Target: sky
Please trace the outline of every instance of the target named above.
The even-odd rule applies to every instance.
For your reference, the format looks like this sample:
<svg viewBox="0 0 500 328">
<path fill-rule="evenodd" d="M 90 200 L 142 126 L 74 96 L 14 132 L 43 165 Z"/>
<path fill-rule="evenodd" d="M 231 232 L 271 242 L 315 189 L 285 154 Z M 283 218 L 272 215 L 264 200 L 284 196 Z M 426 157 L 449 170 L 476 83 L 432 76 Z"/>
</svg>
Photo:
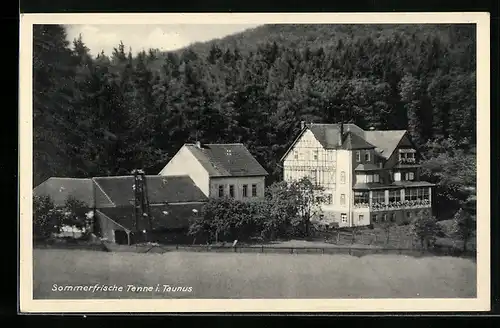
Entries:
<svg viewBox="0 0 500 328">
<path fill-rule="evenodd" d="M 90 50 L 91 54 L 95 56 L 103 50 L 105 54 L 110 55 L 115 47 L 122 41 L 126 47 L 127 52 L 130 46 L 134 54 L 142 50 L 147 50 L 150 48 L 157 48 L 163 51 L 168 51 L 180 49 L 196 42 L 203 42 L 240 32 L 257 26 L 259 25 L 231 25 L 227 24 L 215 25 L 196 25 L 192 24 L 186 25 L 121 25 L 109 25 L 67 25 L 67 33 L 69 41 L 72 41 L 81 34 L 83 41 Z"/>
</svg>

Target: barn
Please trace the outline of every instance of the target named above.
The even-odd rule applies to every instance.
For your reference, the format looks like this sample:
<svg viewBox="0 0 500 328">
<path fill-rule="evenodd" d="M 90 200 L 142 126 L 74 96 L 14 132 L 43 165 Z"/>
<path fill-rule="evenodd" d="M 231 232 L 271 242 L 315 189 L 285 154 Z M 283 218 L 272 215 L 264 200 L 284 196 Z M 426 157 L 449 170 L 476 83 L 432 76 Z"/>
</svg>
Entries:
<svg viewBox="0 0 500 328">
<path fill-rule="evenodd" d="M 94 221 L 93 230 L 94 234 L 112 243 L 129 244 L 140 242 L 145 240 L 166 243 L 173 242 L 177 243 L 186 241 L 189 224 L 198 217 L 207 198 L 188 175 L 168 176 L 149 175 L 145 176 L 150 208 L 149 216 L 137 216 L 134 205 L 134 176 L 119 176 L 97 177 L 86 179 L 60 178 L 51 178 L 34 189 L 34 195 L 48 195 L 53 199 L 57 206 L 62 206 L 66 198 L 70 196 L 85 202 L 94 213 Z"/>
</svg>

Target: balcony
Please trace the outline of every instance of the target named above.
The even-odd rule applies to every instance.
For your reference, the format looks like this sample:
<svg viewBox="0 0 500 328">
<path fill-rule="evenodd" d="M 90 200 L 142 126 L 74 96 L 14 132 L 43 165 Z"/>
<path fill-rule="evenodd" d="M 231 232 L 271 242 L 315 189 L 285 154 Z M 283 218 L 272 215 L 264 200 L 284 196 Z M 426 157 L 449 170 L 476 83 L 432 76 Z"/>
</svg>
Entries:
<svg viewBox="0 0 500 328">
<path fill-rule="evenodd" d="M 361 203 L 356 203 L 354 204 L 354 208 L 369 208 L 369 203 L 367 202 L 359 202 Z"/>
<path fill-rule="evenodd" d="M 429 208 L 432 205 L 428 199 L 421 200 L 420 198 L 416 200 L 410 200 L 391 202 L 387 204 L 385 203 L 372 203 L 370 210 L 373 211 L 379 211 L 407 209 Z"/>
</svg>

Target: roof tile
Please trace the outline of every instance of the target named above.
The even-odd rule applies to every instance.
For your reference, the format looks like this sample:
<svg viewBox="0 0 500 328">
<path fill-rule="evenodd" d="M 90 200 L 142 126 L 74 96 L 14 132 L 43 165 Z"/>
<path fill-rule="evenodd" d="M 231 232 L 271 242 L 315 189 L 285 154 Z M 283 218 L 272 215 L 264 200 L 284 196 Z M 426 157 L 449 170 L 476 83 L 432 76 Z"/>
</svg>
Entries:
<svg viewBox="0 0 500 328">
<path fill-rule="evenodd" d="M 201 148 L 193 144 L 184 144 L 200 162 L 208 172 L 210 176 L 264 176 L 268 175 L 267 171 L 262 167 L 243 144 L 239 143 L 235 144 L 205 144 L 201 145 Z"/>
</svg>

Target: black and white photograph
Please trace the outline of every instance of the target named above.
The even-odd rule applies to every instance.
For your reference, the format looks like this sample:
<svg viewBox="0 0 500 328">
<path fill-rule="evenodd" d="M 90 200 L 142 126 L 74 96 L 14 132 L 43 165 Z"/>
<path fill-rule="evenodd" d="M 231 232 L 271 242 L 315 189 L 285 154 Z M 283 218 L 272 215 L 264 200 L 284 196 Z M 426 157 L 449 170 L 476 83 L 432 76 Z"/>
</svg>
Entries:
<svg viewBox="0 0 500 328">
<path fill-rule="evenodd" d="M 381 13 L 370 16 L 344 15 L 215 14 L 207 15 L 134 15 L 92 14 L 22 16 L 20 128 L 21 172 L 20 271 L 21 309 L 50 311 L 43 302 L 62 300 L 70 313 L 72 301 L 79 302 L 78 310 L 105 311 L 106 302 L 113 302 L 113 311 L 153 311 L 144 300 L 157 300 L 154 311 L 263 310 L 315 311 L 398 310 L 489 310 L 489 185 L 489 146 L 489 33 L 489 14 L 386 15 Z"/>
</svg>

